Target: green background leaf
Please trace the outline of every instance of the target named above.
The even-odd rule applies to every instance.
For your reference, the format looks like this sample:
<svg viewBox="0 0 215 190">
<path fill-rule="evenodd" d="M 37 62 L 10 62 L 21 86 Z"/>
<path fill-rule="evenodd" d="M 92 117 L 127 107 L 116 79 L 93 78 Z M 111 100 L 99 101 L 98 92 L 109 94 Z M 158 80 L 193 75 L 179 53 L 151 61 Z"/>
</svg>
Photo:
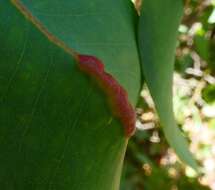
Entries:
<svg viewBox="0 0 215 190">
<path fill-rule="evenodd" d="M 152 0 L 144 0 L 141 12 L 140 20 L 139 25 L 139 43 L 141 60 L 142 64 L 142 68 L 145 78 L 146 82 L 148 86 L 155 103 L 156 108 L 160 118 L 161 124 L 163 127 L 164 132 L 167 139 L 170 144 L 175 150 L 179 157 L 188 164 L 194 168 L 198 168 L 193 158 L 188 149 L 187 143 L 185 139 L 182 135 L 176 124 L 174 119 L 172 99 L 172 88 L 173 66 L 177 35 L 178 28 L 181 18 L 183 14 L 183 2 L 178 0 L 177 1 L 169 0 L 162 1 L 158 0 L 150 1 Z"/>
</svg>

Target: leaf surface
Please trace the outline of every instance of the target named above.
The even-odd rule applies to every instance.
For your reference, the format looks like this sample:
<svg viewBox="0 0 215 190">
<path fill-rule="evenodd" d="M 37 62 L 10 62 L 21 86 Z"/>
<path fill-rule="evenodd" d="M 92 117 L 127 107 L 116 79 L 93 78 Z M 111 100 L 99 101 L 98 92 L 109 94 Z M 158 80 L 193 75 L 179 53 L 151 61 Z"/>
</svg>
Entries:
<svg viewBox="0 0 215 190">
<path fill-rule="evenodd" d="M 174 63 L 174 59 L 178 27 L 183 13 L 183 2 L 180 0 L 167 0 L 163 1 L 159 0 L 144 0 L 141 12 L 140 21 L 139 20 L 138 38 L 142 68 L 145 78 L 147 84 L 154 100 L 157 111 L 166 137 L 171 146 L 173 147 L 180 158 L 195 169 L 197 166 L 191 154 L 188 149 L 188 144 L 177 126 L 174 119 L 172 97 L 172 83 Z"/>
<path fill-rule="evenodd" d="M 57 189 L 62 190 L 100 190 L 118 190 L 119 182 L 124 155 L 128 139 L 125 137 L 122 125 L 113 115 L 107 102 L 107 98 L 94 81 L 79 70 L 73 57 L 48 39 L 36 26 L 23 16 L 18 9 L 6 0 L 1 0 L 0 23 L 0 129 L 0 189 L 32 190 L 30 189 L 45 190 Z M 138 57 L 134 30 L 135 20 L 135 14 L 130 2 L 121 1 L 117 4 L 113 1 L 104 2 L 96 1 L 42 1 L 22 1 L 33 15 L 39 19 L 50 32 L 65 43 L 83 54 L 91 54 L 102 59 L 107 69 L 125 88 L 128 92 L 129 98 L 134 105 L 137 100 L 140 83 L 140 75 Z M 112 6 L 111 14 L 102 12 Z"/>
</svg>

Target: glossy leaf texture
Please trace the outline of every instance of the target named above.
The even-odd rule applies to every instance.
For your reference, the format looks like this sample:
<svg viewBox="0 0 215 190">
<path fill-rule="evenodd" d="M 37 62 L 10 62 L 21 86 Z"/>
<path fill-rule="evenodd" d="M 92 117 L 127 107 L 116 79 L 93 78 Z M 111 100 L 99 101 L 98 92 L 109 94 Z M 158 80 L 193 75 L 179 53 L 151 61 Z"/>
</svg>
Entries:
<svg viewBox="0 0 215 190">
<path fill-rule="evenodd" d="M 138 38 L 142 68 L 146 81 L 154 101 L 166 137 L 171 146 L 173 147 L 180 158 L 193 168 L 197 168 L 197 165 L 188 149 L 188 144 L 177 126 L 174 119 L 172 97 L 172 86 L 174 62 L 174 58 L 176 45 L 178 28 L 183 12 L 183 2 L 180 0 L 163 0 L 165 1 L 157 0 L 144 0 L 143 3 L 139 24 L 138 34 Z"/>
<path fill-rule="evenodd" d="M 118 190 L 123 160 L 127 142 L 121 123 L 114 118 L 105 95 L 98 87 L 96 83 L 79 70 L 73 57 L 50 41 L 8 0 L 1 0 L 0 23 L 0 39 L 1 43 L 0 50 L 0 188 L 6 190 L 12 189 L 21 190 L 52 190 L 87 190 Z M 135 34 L 134 30 L 136 17 L 132 5 L 129 1 L 89 1 L 85 0 L 59 1 L 37 0 L 39 1 L 22 1 L 32 14 L 40 20 L 49 31 L 77 51 L 83 54 L 90 54 L 98 57 L 104 62 L 108 72 L 112 74 L 128 92 L 129 98 L 133 105 L 136 103 L 140 86 L 140 73 Z"/>
</svg>

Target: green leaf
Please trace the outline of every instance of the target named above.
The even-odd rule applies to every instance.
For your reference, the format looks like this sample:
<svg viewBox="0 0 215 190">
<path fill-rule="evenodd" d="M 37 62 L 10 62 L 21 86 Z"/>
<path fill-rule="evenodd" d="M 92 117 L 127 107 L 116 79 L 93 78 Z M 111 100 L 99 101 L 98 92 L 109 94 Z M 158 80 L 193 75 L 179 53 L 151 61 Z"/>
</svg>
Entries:
<svg viewBox="0 0 215 190">
<path fill-rule="evenodd" d="M 94 82 L 84 74 L 80 72 L 74 59 L 62 49 L 50 41 L 27 19 L 8 0 L 1 0 L 0 23 L 0 39 L 1 43 L 0 52 L 0 188 L 5 190 L 14 189 L 19 190 L 30 189 L 45 190 L 53 189 L 60 190 L 118 190 L 119 182 L 127 141 L 121 123 L 114 118 L 107 102 L 107 98 Z M 67 1 L 39 0 L 37 1 L 23 1 L 34 16 L 38 18 L 49 31 L 67 44 L 83 54 L 92 54 L 103 60 L 107 69 L 126 89 L 133 104 L 137 101 L 140 84 L 140 74 L 134 27 L 135 23 L 135 16 L 133 8 L 129 1 L 96 1 L 79 0 Z"/>
<path fill-rule="evenodd" d="M 136 35 L 135 31 L 137 16 L 132 4 L 129 0 L 121 0 L 115 1 L 113 0 L 105 2 L 98 0 L 88 1 L 90 0 L 83 0 L 63 1 L 59 4 L 59 0 L 42 0 L 34 1 L 22 0 L 23 3 L 38 20 L 53 34 L 68 45 L 68 46 L 73 48 L 82 54 L 86 54 L 93 55 L 102 60 L 106 67 L 106 70 L 112 74 L 127 90 L 131 101 L 134 105 L 139 95 L 138 93 L 140 88 L 140 70 L 136 40 L 135 39 Z"/>
<path fill-rule="evenodd" d="M 199 54 L 200 57 L 206 61 L 208 61 L 209 63 L 210 59 L 210 43 L 209 39 L 207 39 L 204 35 L 200 35 L 198 34 L 194 36 L 194 47 L 195 51 Z"/>
<path fill-rule="evenodd" d="M 138 37 L 142 67 L 146 82 L 148 86 L 155 103 L 156 108 L 159 115 L 162 126 L 166 137 L 171 146 L 173 147 L 180 158 L 195 169 L 197 166 L 193 158 L 188 149 L 187 143 L 185 139 L 178 128 L 174 119 L 172 99 L 172 81 L 174 57 L 176 44 L 177 34 L 178 27 L 183 13 L 183 2 L 179 0 L 164 0 L 166 1 L 156 0 L 153 1 L 149 0 L 144 0 L 142 8 L 141 13 L 139 24 L 139 33 Z"/>
</svg>

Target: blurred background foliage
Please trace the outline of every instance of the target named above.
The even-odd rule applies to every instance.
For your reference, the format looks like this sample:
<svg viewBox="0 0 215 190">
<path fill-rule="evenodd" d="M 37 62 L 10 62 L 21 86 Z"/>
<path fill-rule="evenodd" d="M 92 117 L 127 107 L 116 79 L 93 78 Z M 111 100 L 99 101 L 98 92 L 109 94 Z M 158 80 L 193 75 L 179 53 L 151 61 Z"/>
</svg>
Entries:
<svg viewBox="0 0 215 190">
<path fill-rule="evenodd" d="M 177 122 L 184 134 L 190 141 L 190 149 L 193 153 L 201 166 L 201 173 L 198 174 L 190 168 L 184 165 L 178 159 L 174 152 L 168 145 L 160 128 L 159 121 L 155 112 L 153 102 L 146 87 L 144 87 L 141 93 L 141 98 L 137 110 L 138 117 L 137 126 L 138 131 L 134 137 L 129 142 L 121 184 L 121 190 L 154 190 L 158 189 L 169 190 L 215 190 L 215 0 L 191 0 L 187 2 L 184 11 L 184 17 L 182 23 L 179 28 L 179 37 L 176 54 L 174 81 L 174 109 Z M 138 0 L 137 7 L 141 6 Z"/>
</svg>

